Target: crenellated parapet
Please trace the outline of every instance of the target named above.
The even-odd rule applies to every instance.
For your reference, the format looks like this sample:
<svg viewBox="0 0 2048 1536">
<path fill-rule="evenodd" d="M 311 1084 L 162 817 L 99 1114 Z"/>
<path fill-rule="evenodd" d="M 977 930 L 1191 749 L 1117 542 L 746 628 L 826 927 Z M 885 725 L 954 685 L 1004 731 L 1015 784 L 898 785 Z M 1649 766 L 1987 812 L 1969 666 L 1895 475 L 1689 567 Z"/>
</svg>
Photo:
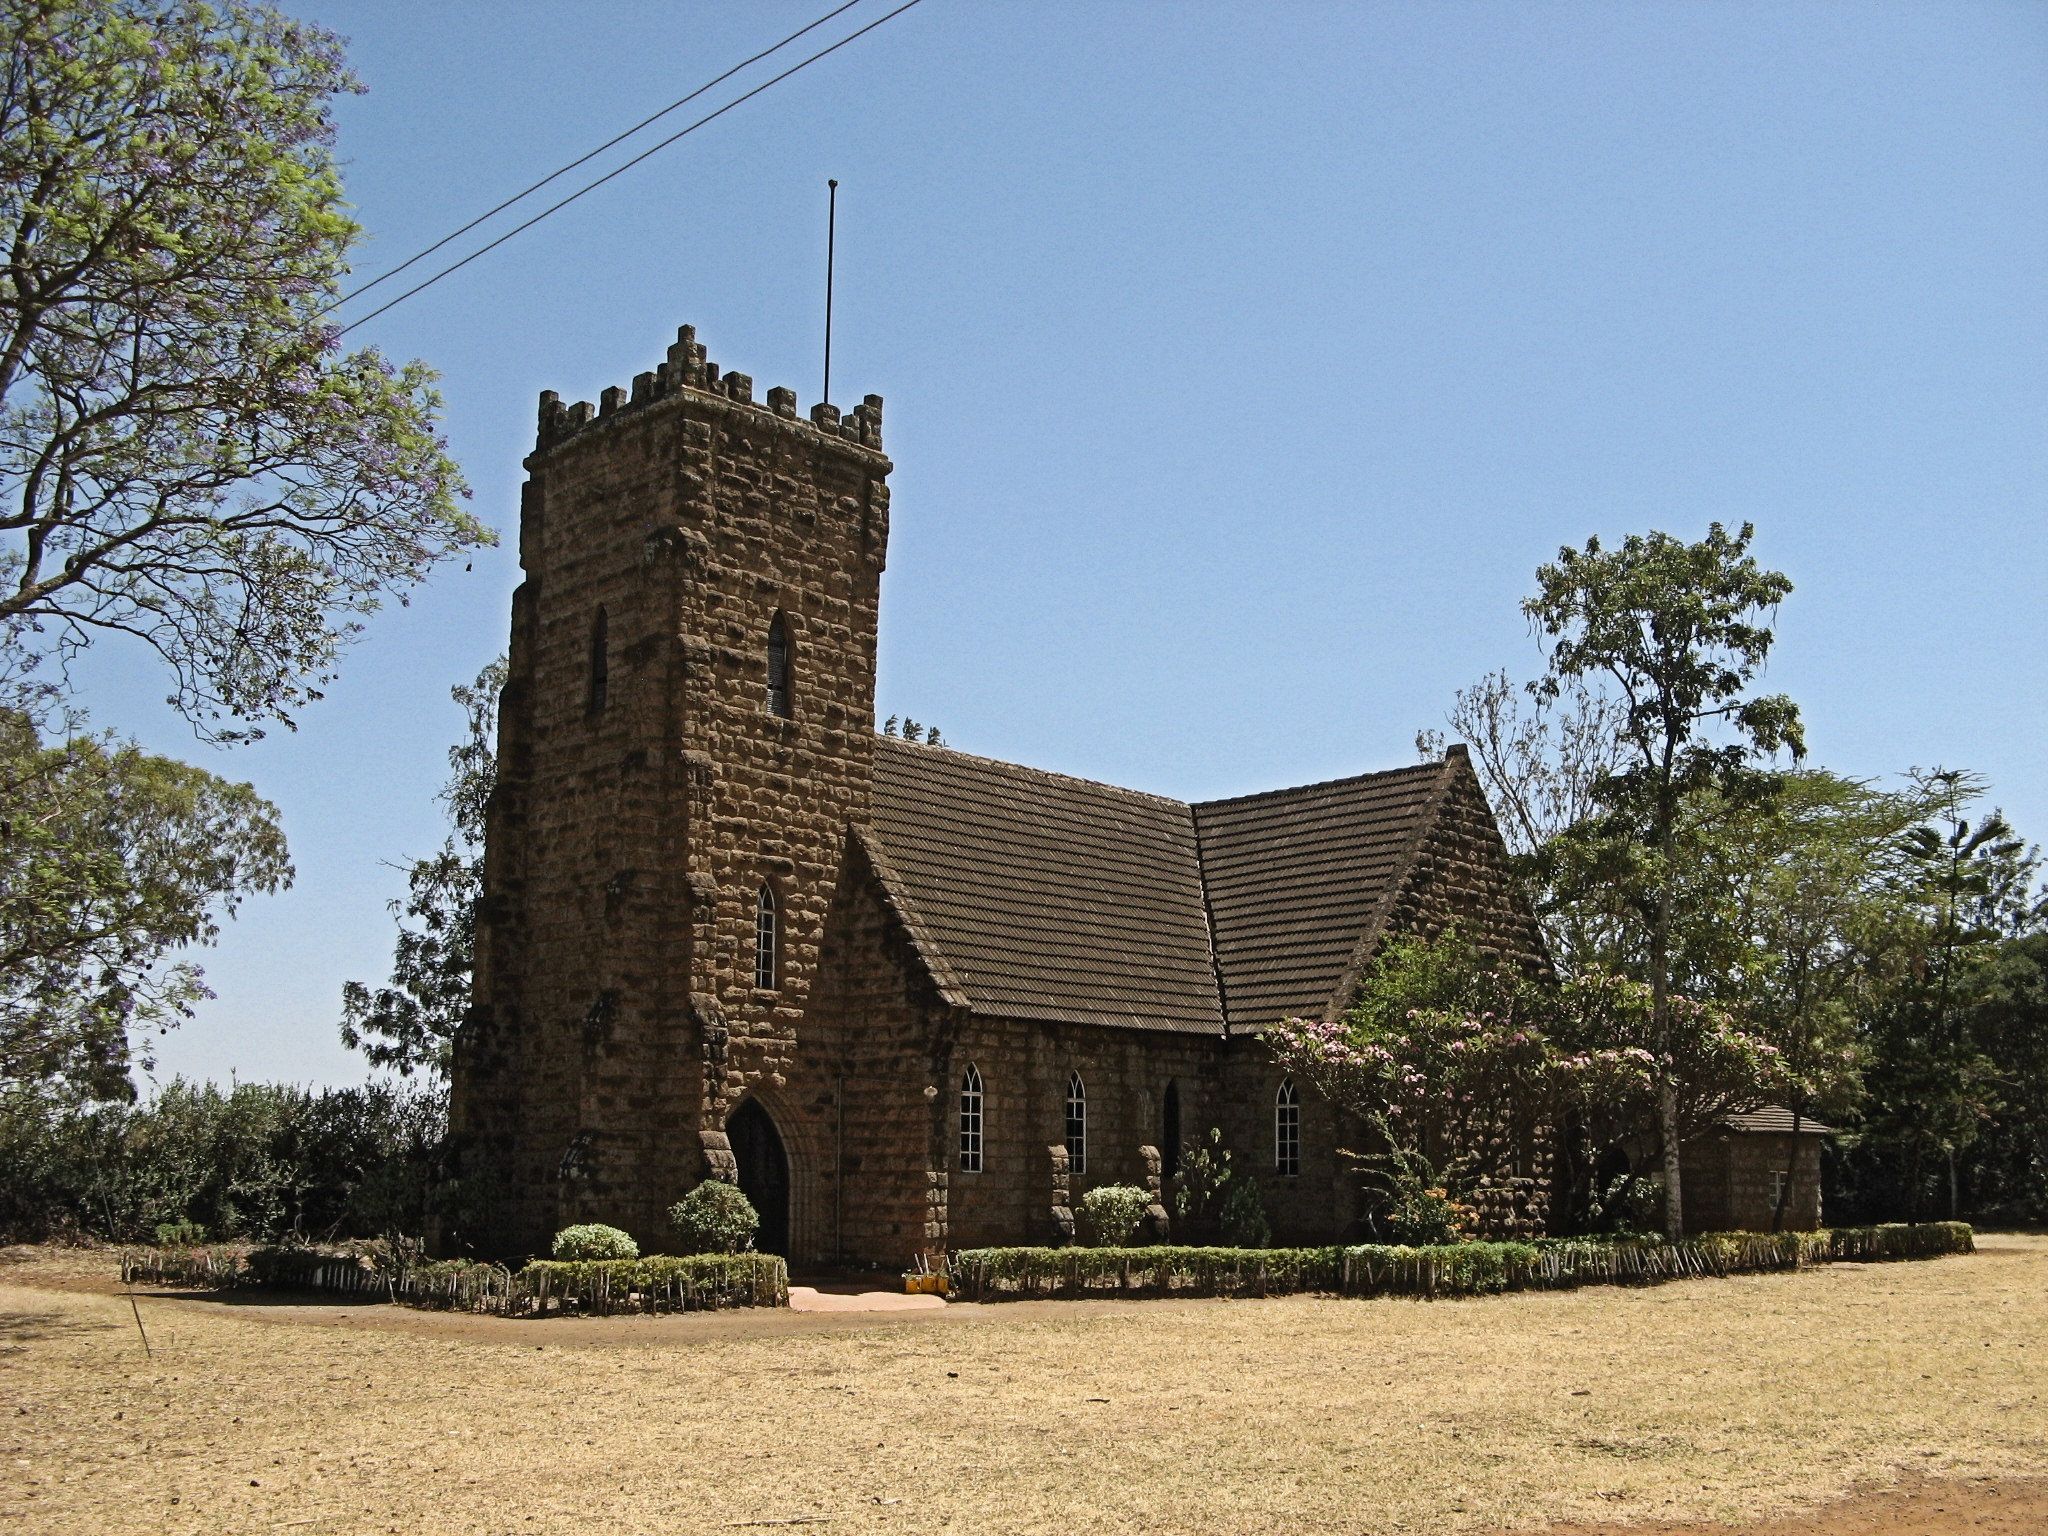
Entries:
<svg viewBox="0 0 2048 1536">
<path fill-rule="evenodd" d="M 843 414 L 836 406 L 821 401 L 810 409 L 807 424 L 800 414 L 795 390 L 781 386 L 771 388 L 759 403 L 754 399 L 751 375 L 722 371 L 719 364 L 709 360 L 691 325 L 680 326 L 677 339 L 668 349 L 666 358 L 653 370 L 635 375 L 630 392 L 615 385 L 602 391 L 595 406 L 586 400 L 564 405 L 556 391 L 548 390 L 540 394 L 536 452 L 546 451 L 611 418 L 633 412 L 687 391 L 709 396 L 802 426 L 836 443 L 846 443 L 880 453 L 883 398 L 877 394 L 867 394 L 860 405 Z"/>
</svg>

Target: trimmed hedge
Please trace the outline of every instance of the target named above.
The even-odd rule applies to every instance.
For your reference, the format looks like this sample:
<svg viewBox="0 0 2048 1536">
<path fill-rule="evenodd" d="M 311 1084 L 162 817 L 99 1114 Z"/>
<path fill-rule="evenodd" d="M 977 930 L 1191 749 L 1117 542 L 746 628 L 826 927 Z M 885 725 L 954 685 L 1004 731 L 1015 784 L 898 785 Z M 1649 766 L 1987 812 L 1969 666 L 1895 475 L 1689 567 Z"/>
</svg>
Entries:
<svg viewBox="0 0 2048 1536">
<path fill-rule="evenodd" d="M 647 1257 L 629 1261 L 532 1261 L 515 1277 L 539 1314 L 570 1309 L 601 1316 L 618 1310 L 651 1312 L 736 1307 L 780 1307 L 788 1304 L 788 1279 L 785 1261 L 778 1256 L 753 1253 Z"/>
<path fill-rule="evenodd" d="M 1930 1257 L 1974 1250 L 1973 1230 L 1964 1223 L 1929 1223 L 1772 1234 L 1743 1233 L 1708 1234 L 1672 1243 L 1659 1238 L 1586 1238 L 1414 1247 L 1389 1245 L 1272 1249 L 1182 1247 L 1106 1248 L 989 1248 L 956 1252 L 949 1261 L 954 1293 L 967 1301 L 1096 1294 L 1226 1296 L 1261 1296 L 1313 1290 L 1355 1296 L 1457 1297 L 1530 1289 L 1563 1289 L 1590 1284 L 1653 1283 L 1674 1278 L 1797 1269 L 1820 1263 Z"/>
<path fill-rule="evenodd" d="M 781 1257 L 760 1254 L 665 1256 L 609 1261 L 532 1261 L 519 1270 L 466 1260 L 406 1261 L 377 1246 L 350 1245 L 335 1249 L 294 1248 L 149 1250 L 123 1252 L 122 1280 L 221 1289 L 251 1285 L 375 1298 L 416 1307 L 530 1317 L 785 1306 L 788 1299 L 787 1269 Z"/>
</svg>

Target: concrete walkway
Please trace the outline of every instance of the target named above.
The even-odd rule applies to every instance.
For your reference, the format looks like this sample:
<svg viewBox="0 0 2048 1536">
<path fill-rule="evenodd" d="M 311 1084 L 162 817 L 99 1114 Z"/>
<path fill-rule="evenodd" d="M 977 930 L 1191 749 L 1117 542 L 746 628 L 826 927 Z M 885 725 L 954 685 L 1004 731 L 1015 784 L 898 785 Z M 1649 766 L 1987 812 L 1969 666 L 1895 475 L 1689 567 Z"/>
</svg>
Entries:
<svg viewBox="0 0 2048 1536">
<path fill-rule="evenodd" d="M 793 1312 L 889 1312 L 942 1309 L 948 1305 L 944 1298 L 929 1294 L 906 1294 L 900 1291 L 873 1290 L 861 1291 L 837 1288 L 822 1290 L 812 1286 L 792 1285 L 789 1291 L 789 1309 Z"/>
</svg>

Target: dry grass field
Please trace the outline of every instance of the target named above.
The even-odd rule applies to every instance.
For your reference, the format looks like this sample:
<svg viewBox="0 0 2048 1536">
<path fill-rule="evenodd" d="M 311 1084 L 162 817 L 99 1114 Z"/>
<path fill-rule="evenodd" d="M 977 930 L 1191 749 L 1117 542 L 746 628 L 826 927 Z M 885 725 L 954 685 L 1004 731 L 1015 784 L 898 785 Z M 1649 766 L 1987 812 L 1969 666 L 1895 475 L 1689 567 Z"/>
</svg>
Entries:
<svg viewBox="0 0 2048 1536">
<path fill-rule="evenodd" d="M 1235 1302 L 1029 1303 L 886 1315 L 755 1314 L 535 1322 L 450 1317 L 388 1308 L 142 1296 L 154 1358 L 145 1358 L 128 1301 L 108 1278 L 112 1256 L 16 1251 L 0 1274 L 0 1531 L 122 1534 L 126 1532 L 686 1532 L 724 1530 L 1105 1532 L 1525 1531 L 1563 1520 L 1605 1530 L 1661 1521 L 1746 1524 L 1865 1490 L 1863 1510 L 1903 1477 L 1925 1492 L 2005 1486 L 2042 1515 L 2048 1471 L 2048 1239 L 1992 1237 L 1970 1258 L 1440 1304 L 1298 1298 Z"/>
</svg>

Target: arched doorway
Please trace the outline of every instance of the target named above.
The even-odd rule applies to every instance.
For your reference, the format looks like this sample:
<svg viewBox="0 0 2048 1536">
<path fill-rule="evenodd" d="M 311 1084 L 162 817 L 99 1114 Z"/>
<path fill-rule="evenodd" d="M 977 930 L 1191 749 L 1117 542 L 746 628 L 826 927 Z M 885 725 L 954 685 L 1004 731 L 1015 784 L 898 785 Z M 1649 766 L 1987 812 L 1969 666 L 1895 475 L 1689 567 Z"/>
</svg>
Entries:
<svg viewBox="0 0 2048 1536">
<path fill-rule="evenodd" d="M 749 1099 L 727 1118 L 726 1133 L 737 1167 L 738 1184 L 761 1218 L 756 1243 L 758 1251 L 788 1257 L 789 1247 L 789 1165 L 783 1141 L 771 1117 L 757 1100 Z"/>
</svg>

